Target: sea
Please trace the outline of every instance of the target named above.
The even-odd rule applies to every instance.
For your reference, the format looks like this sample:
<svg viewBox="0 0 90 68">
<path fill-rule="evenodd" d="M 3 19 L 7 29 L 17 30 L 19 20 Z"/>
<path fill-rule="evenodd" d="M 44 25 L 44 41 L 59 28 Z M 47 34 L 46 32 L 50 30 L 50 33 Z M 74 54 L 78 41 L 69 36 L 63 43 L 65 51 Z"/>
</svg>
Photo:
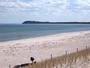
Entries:
<svg viewBox="0 0 90 68">
<path fill-rule="evenodd" d="M 0 42 L 4 41 L 8 41 L 20 39 L 30 38 L 37 37 L 41 36 L 52 35 L 60 33 L 72 32 L 83 31 L 90 30 L 90 24 L 0 24 Z"/>
</svg>

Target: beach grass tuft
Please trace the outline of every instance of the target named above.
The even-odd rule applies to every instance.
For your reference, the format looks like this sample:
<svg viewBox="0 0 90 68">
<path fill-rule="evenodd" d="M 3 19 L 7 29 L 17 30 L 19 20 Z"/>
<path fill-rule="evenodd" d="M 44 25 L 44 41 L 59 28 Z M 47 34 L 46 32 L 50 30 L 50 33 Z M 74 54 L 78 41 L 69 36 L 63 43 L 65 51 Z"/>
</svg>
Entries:
<svg viewBox="0 0 90 68">
<path fill-rule="evenodd" d="M 89 59 L 90 53 L 90 48 L 86 47 L 86 48 L 82 50 L 78 50 L 78 49 L 77 47 L 76 52 L 70 53 L 69 53 L 66 51 L 64 55 L 56 57 L 53 57 L 51 54 L 51 59 L 43 60 L 45 61 L 37 62 L 36 64 L 32 64 L 31 66 L 31 64 L 23 68 L 62 68 L 63 64 L 64 65 L 70 66 L 70 68 L 73 68 L 71 67 L 74 62 L 74 64 L 77 63 L 79 61 L 84 61 L 82 62 L 89 61 L 90 61 Z"/>
</svg>

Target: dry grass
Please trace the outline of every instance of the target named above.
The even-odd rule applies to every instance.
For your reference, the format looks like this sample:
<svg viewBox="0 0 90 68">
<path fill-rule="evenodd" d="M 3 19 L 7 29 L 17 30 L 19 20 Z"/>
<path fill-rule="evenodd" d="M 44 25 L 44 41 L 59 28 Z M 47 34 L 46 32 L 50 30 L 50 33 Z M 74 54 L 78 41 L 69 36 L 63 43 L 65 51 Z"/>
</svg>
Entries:
<svg viewBox="0 0 90 68">
<path fill-rule="evenodd" d="M 62 68 L 62 65 L 65 64 L 71 65 L 72 63 L 76 63 L 78 59 L 79 60 L 83 60 L 88 61 L 88 57 L 90 54 L 90 48 L 85 47 L 87 48 L 86 49 L 78 51 L 78 48 L 76 52 L 72 53 L 67 53 L 66 51 L 66 54 L 61 56 L 49 59 L 45 60 L 46 61 L 39 62 L 35 64 L 24 67 L 25 68 L 54 68 L 55 66 L 60 65 L 60 68 Z M 56 67 L 56 68 L 57 68 L 58 67 Z"/>
</svg>

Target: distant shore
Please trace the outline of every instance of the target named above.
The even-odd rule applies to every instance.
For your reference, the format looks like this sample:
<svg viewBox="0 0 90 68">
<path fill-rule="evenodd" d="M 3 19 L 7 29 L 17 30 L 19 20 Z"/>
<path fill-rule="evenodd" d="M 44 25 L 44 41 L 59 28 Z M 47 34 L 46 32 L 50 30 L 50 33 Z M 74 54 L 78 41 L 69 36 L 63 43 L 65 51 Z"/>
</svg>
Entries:
<svg viewBox="0 0 90 68">
<path fill-rule="evenodd" d="M 90 24 L 90 22 L 51 22 L 45 21 L 47 22 L 43 21 L 25 21 L 21 24 Z"/>
<path fill-rule="evenodd" d="M 79 47 L 79 50 L 84 48 L 87 47 L 85 46 L 90 47 L 90 31 L 81 31 L 77 32 L 71 32 L 63 33 L 52 35 L 38 37 L 34 38 L 17 40 L 2 42 L 0 42 L 0 67 L 5 68 L 6 68 L 10 65 L 12 66 L 24 63 L 30 63 L 31 61 L 29 60 L 31 56 L 35 57 L 36 62 L 37 61 L 41 61 L 47 59 L 49 59 L 51 54 L 53 54 L 53 57 L 59 56 L 65 54 L 65 51 L 71 52 L 75 52 L 77 47 L 78 49 Z"/>
</svg>

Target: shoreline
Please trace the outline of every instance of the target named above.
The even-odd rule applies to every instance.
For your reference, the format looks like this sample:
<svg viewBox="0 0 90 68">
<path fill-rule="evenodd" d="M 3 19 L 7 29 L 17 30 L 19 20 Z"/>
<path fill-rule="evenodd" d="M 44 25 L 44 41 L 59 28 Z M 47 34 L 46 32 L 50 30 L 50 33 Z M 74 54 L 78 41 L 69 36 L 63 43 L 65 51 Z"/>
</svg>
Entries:
<svg viewBox="0 0 90 68">
<path fill-rule="evenodd" d="M 48 38 L 58 36 L 66 36 L 68 34 L 73 34 L 73 35 L 79 34 L 85 32 L 83 33 L 87 33 L 90 32 L 90 30 L 86 30 L 84 31 L 80 31 L 68 32 L 59 33 L 55 34 L 49 35 L 40 36 L 27 38 L 21 39 L 12 40 L 6 41 L 0 41 L 0 43 L 11 42 L 19 41 L 28 40 L 40 39 L 46 37 L 44 38 Z M 77 34 L 75 34 L 75 33 L 76 33 Z"/>
<path fill-rule="evenodd" d="M 35 57 L 36 61 L 41 61 L 47 59 L 49 59 L 51 54 L 53 54 L 53 57 L 55 57 L 65 54 L 65 51 L 74 52 L 76 51 L 76 48 L 79 48 L 79 50 L 84 48 L 87 47 L 85 46 L 90 47 L 89 43 L 90 44 L 89 40 L 90 42 L 90 31 L 81 31 L 79 32 L 71 32 L 63 33 L 52 35 L 44 36 L 33 38 L 28 39 L 16 40 L 4 42 L 0 42 L 0 67 L 5 68 L 6 68 L 10 65 L 9 64 L 12 66 L 14 66 L 20 64 L 26 63 L 30 63 L 31 61 L 29 60 L 31 56 Z"/>
<path fill-rule="evenodd" d="M 90 29 L 86 29 L 88 30 L 80 30 L 70 31 L 62 32 L 58 33 L 60 32 L 52 34 L 40 35 L 36 36 L 38 35 L 30 37 L 28 36 L 29 37 L 25 37 L 21 35 L 16 35 L 18 36 L 13 39 L 8 39 L 4 40 L 6 39 L 0 40 L 0 42 L 7 42 L 12 41 L 23 40 L 36 38 L 43 37 L 51 36 L 59 34 L 60 35 L 61 34 L 70 33 L 81 32 L 90 31 Z M 19 36 L 20 36 L 20 37 L 19 38 Z"/>
</svg>

